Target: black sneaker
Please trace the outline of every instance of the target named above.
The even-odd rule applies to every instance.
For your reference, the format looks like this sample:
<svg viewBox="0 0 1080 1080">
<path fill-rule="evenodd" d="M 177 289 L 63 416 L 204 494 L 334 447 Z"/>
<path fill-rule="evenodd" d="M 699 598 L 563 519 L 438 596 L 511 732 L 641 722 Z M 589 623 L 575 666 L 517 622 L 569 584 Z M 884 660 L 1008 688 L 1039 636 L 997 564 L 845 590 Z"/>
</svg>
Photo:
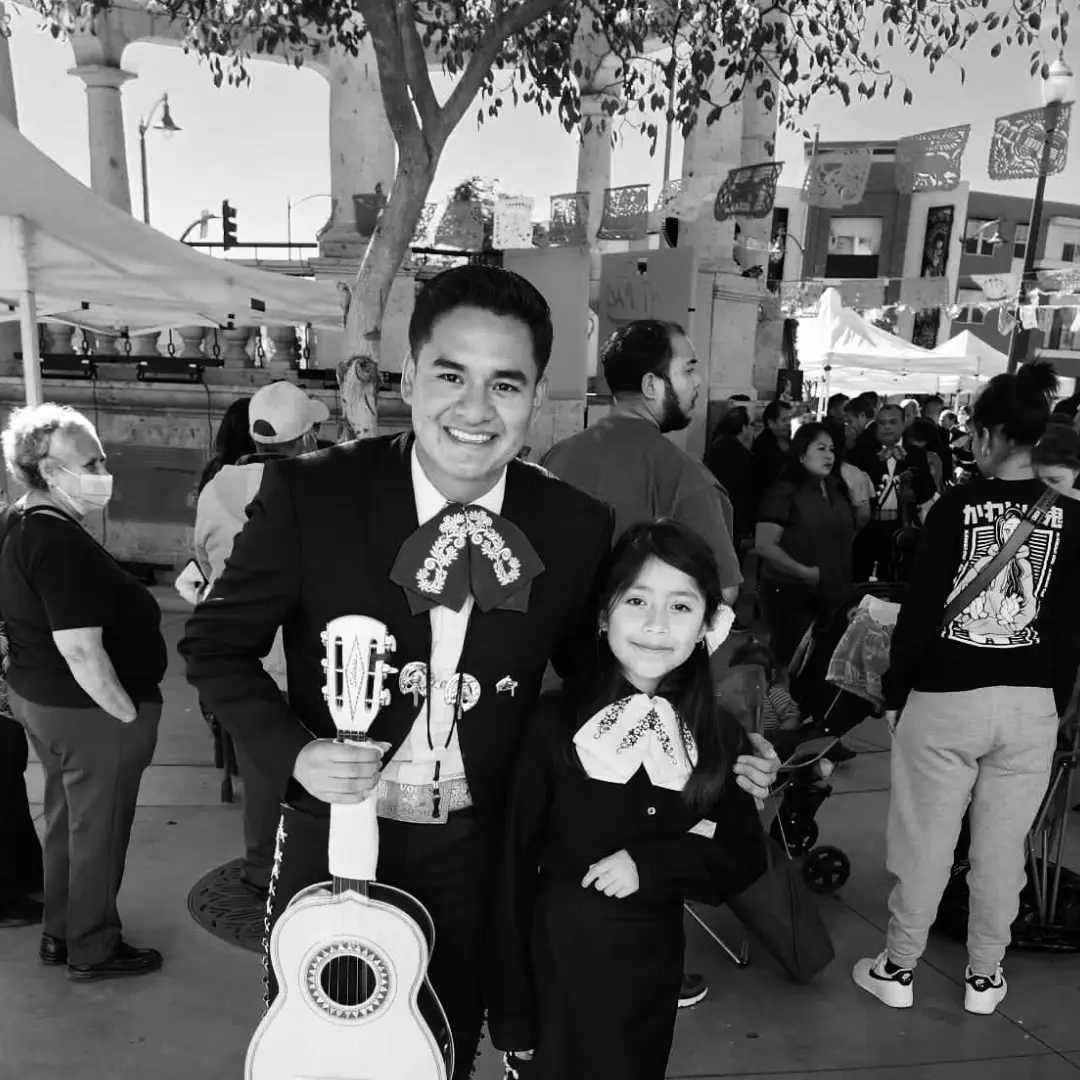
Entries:
<svg viewBox="0 0 1080 1080">
<path fill-rule="evenodd" d="M 43 904 L 39 901 L 26 896 L 15 898 L 0 909 L 0 929 L 22 927 L 40 924 L 43 919 Z"/>
<path fill-rule="evenodd" d="M 705 998 L 708 992 L 708 985 L 704 977 L 698 974 L 683 973 L 679 995 L 678 1008 L 684 1008 L 694 1006 Z"/>
</svg>

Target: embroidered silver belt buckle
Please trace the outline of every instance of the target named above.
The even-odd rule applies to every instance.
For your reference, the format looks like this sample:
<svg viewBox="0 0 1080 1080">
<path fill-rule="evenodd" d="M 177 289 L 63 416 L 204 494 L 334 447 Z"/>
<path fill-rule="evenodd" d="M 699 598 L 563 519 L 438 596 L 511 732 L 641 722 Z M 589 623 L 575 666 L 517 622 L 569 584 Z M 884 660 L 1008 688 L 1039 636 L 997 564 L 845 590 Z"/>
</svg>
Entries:
<svg viewBox="0 0 1080 1080">
<path fill-rule="evenodd" d="M 471 795 L 466 778 L 460 777 L 441 781 L 436 784 L 415 785 L 383 780 L 377 784 L 377 815 L 383 819 L 416 824 L 445 824 L 451 812 L 472 807 Z"/>
</svg>

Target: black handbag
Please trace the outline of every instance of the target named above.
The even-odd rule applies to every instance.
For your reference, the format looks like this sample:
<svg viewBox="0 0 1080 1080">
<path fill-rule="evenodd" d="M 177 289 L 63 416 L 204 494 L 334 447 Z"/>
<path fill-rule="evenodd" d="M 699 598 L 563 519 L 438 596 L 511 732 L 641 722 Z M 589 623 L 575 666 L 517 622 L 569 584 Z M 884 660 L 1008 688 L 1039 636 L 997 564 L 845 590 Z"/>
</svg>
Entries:
<svg viewBox="0 0 1080 1080">
<path fill-rule="evenodd" d="M 803 882 L 799 867 L 774 840 L 768 839 L 769 868 L 758 881 L 736 897 L 728 899 L 728 906 L 755 940 L 765 948 L 796 983 L 808 983 L 833 961 L 835 952 L 830 936 L 820 916 L 816 899 Z"/>
</svg>

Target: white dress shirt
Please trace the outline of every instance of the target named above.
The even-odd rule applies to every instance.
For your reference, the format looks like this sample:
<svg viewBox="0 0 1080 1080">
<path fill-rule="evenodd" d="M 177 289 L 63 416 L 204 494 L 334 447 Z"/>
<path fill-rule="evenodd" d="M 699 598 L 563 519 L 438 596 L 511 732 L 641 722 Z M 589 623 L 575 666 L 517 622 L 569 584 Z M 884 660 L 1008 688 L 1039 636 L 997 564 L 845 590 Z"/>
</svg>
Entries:
<svg viewBox="0 0 1080 1080">
<path fill-rule="evenodd" d="M 381 774 L 384 780 L 411 785 L 431 784 L 434 780 L 436 763 L 441 760 L 440 782 L 465 777 L 465 771 L 460 749 L 457 727 L 453 727 L 455 703 L 446 701 L 446 683 L 457 671 L 474 602 L 470 594 L 459 612 L 440 605 L 430 611 L 432 642 L 429 660 L 431 668 L 431 702 L 423 701 L 409 734 Z M 414 447 L 411 457 L 411 477 L 419 525 L 423 525 L 439 514 L 448 502 L 423 472 Z M 472 503 L 495 513 L 501 513 L 504 499 L 506 475 L 505 469 L 495 486 Z M 430 703 L 430 734 L 433 747 L 429 745 L 427 708 Z"/>
</svg>

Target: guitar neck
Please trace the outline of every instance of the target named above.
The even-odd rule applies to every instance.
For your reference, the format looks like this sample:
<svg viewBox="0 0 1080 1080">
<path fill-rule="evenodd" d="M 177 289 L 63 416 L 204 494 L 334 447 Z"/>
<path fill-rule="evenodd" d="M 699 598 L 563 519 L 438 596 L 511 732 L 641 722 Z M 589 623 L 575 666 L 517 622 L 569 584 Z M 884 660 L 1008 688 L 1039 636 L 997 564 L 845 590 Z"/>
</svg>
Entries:
<svg viewBox="0 0 1080 1080">
<path fill-rule="evenodd" d="M 366 884 L 376 879 L 379 839 L 376 797 L 374 791 L 366 800 L 356 804 L 330 804 L 330 832 L 328 853 L 329 869 L 334 882 L 335 893 L 351 890 L 366 894 Z"/>
</svg>

